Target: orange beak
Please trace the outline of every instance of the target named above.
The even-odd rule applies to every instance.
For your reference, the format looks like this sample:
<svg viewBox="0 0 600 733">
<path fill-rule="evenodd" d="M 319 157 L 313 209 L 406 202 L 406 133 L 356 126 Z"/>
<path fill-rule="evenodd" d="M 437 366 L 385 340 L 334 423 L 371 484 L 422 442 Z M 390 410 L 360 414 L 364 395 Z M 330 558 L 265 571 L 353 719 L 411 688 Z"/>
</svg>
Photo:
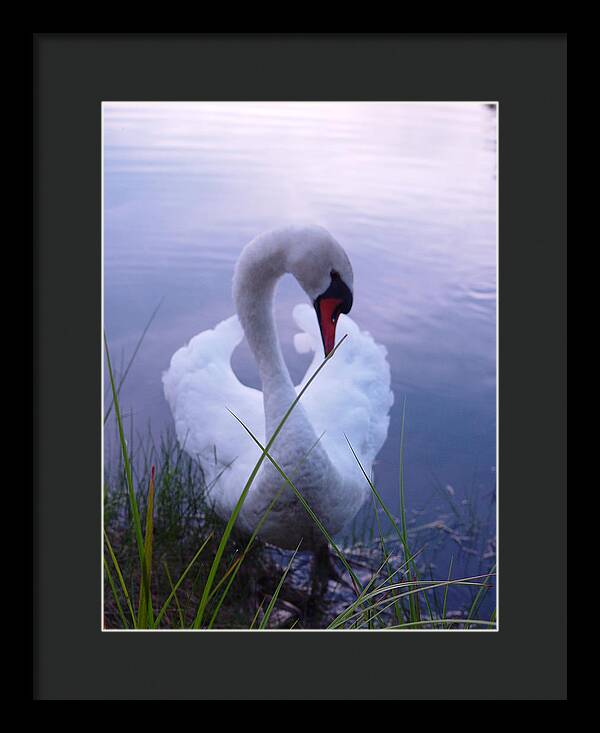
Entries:
<svg viewBox="0 0 600 733">
<path fill-rule="evenodd" d="M 340 312 L 343 305 L 343 300 L 336 298 L 319 298 L 315 305 L 326 358 L 333 350 L 335 343 L 335 333 L 337 321 Z"/>
</svg>

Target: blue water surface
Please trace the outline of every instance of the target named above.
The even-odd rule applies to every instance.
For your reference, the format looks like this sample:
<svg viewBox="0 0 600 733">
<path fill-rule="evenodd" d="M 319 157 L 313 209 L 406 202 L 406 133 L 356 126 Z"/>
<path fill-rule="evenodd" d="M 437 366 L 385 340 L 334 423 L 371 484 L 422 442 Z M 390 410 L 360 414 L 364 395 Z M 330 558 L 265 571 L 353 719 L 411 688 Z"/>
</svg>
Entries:
<svg viewBox="0 0 600 733">
<path fill-rule="evenodd" d="M 376 484 L 393 511 L 398 511 L 401 419 L 405 403 L 404 477 L 408 517 L 413 528 L 435 526 L 448 540 L 440 544 L 423 534 L 433 574 L 445 577 L 451 557 L 457 570 L 471 572 L 491 566 L 495 552 L 496 502 L 496 282 L 497 262 L 496 107 L 477 103 L 104 103 L 104 324 L 115 360 L 126 363 L 153 309 L 162 303 L 127 378 L 123 399 L 129 426 L 159 434 L 172 422 L 162 391 L 161 376 L 175 350 L 193 336 L 232 314 L 231 279 L 235 261 L 244 244 L 263 230 L 289 223 L 317 223 L 326 227 L 349 253 L 355 276 L 353 319 L 388 349 L 395 399 L 388 438 L 375 466 Z M 299 381 L 310 360 L 293 348 L 292 306 L 307 299 L 295 281 L 286 275 L 278 289 L 276 313 L 284 354 L 293 377 Z M 260 386 L 252 356 L 245 344 L 234 353 L 233 366 L 244 383 Z M 107 454 L 112 450 L 107 430 Z"/>
</svg>

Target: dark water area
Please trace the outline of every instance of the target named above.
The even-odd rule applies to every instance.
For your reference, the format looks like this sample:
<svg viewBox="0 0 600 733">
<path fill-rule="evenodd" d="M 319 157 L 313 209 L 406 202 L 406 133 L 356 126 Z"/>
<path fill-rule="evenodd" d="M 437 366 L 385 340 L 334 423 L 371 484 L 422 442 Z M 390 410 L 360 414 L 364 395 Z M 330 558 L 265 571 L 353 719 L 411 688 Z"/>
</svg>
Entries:
<svg viewBox="0 0 600 733">
<path fill-rule="evenodd" d="M 268 228 L 291 223 L 317 223 L 326 226 L 347 251 L 354 269 L 355 289 L 352 318 L 387 348 L 395 398 L 388 437 L 375 465 L 376 485 L 392 511 L 398 513 L 401 422 L 405 403 L 404 479 L 407 515 L 415 543 L 426 545 L 421 558 L 434 576 L 446 578 L 451 558 L 454 576 L 488 570 L 494 562 L 496 519 L 496 290 L 497 252 L 496 109 L 483 104 L 325 103 L 222 103 L 142 104 L 112 103 L 104 105 L 104 324 L 115 362 L 126 364 L 152 311 L 161 304 L 129 373 L 122 397 L 127 431 L 159 435 L 172 424 L 160 379 L 174 351 L 196 334 L 234 313 L 230 283 L 236 258 L 247 241 Z M 292 307 L 307 298 L 292 277 L 283 278 L 276 299 L 276 315 L 284 354 L 293 378 L 299 382 L 311 359 L 294 351 Z M 233 367 L 243 382 L 259 388 L 257 369 L 245 343 L 234 352 Z M 373 526 L 373 508 L 366 507 L 361 521 L 368 535 Z M 106 458 L 115 453 L 114 431 L 106 430 Z"/>
</svg>

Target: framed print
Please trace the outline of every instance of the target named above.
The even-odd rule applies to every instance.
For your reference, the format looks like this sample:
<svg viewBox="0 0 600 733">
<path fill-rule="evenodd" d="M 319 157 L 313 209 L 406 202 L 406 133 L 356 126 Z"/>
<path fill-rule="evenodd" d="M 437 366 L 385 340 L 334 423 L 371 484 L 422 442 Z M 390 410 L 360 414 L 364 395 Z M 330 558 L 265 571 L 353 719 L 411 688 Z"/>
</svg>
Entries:
<svg viewBox="0 0 600 733">
<path fill-rule="evenodd" d="M 35 303 L 38 385 L 34 507 L 34 698 L 39 699 L 565 699 L 564 602 L 563 348 L 564 166 L 566 47 L 565 36 L 371 35 L 40 35 L 34 37 Z M 550 532 L 558 540 L 539 557 L 535 549 Z M 542 587 L 552 587 L 558 598 L 548 613 Z"/>
</svg>

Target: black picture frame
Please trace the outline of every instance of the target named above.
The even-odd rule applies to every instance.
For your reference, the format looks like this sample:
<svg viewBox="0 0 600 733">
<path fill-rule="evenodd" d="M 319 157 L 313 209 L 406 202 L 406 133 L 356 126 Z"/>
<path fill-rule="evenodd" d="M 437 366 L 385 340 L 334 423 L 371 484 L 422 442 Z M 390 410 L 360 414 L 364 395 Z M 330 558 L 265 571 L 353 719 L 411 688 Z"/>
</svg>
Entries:
<svg viewBox="0 0 600 733">
<path fill-rule="evenodd" d="M 566 699 L 566 34 L 34 34 L 32 38 L 33 102 L 33 253 L 34 397 L 32 535 L 34 581 L 32 699 L 128 699 L 285 700 Z M 106 100 L 322 100 L 499 101 L 499 337 L 500 629 L 495 633 L 264 634 L 242 633 L 119 634 L 101 632 L 100 574 L 101 398 L 101 101 Z M 332 675 L 331 663 L 345 673 Z"/>
</svg>

